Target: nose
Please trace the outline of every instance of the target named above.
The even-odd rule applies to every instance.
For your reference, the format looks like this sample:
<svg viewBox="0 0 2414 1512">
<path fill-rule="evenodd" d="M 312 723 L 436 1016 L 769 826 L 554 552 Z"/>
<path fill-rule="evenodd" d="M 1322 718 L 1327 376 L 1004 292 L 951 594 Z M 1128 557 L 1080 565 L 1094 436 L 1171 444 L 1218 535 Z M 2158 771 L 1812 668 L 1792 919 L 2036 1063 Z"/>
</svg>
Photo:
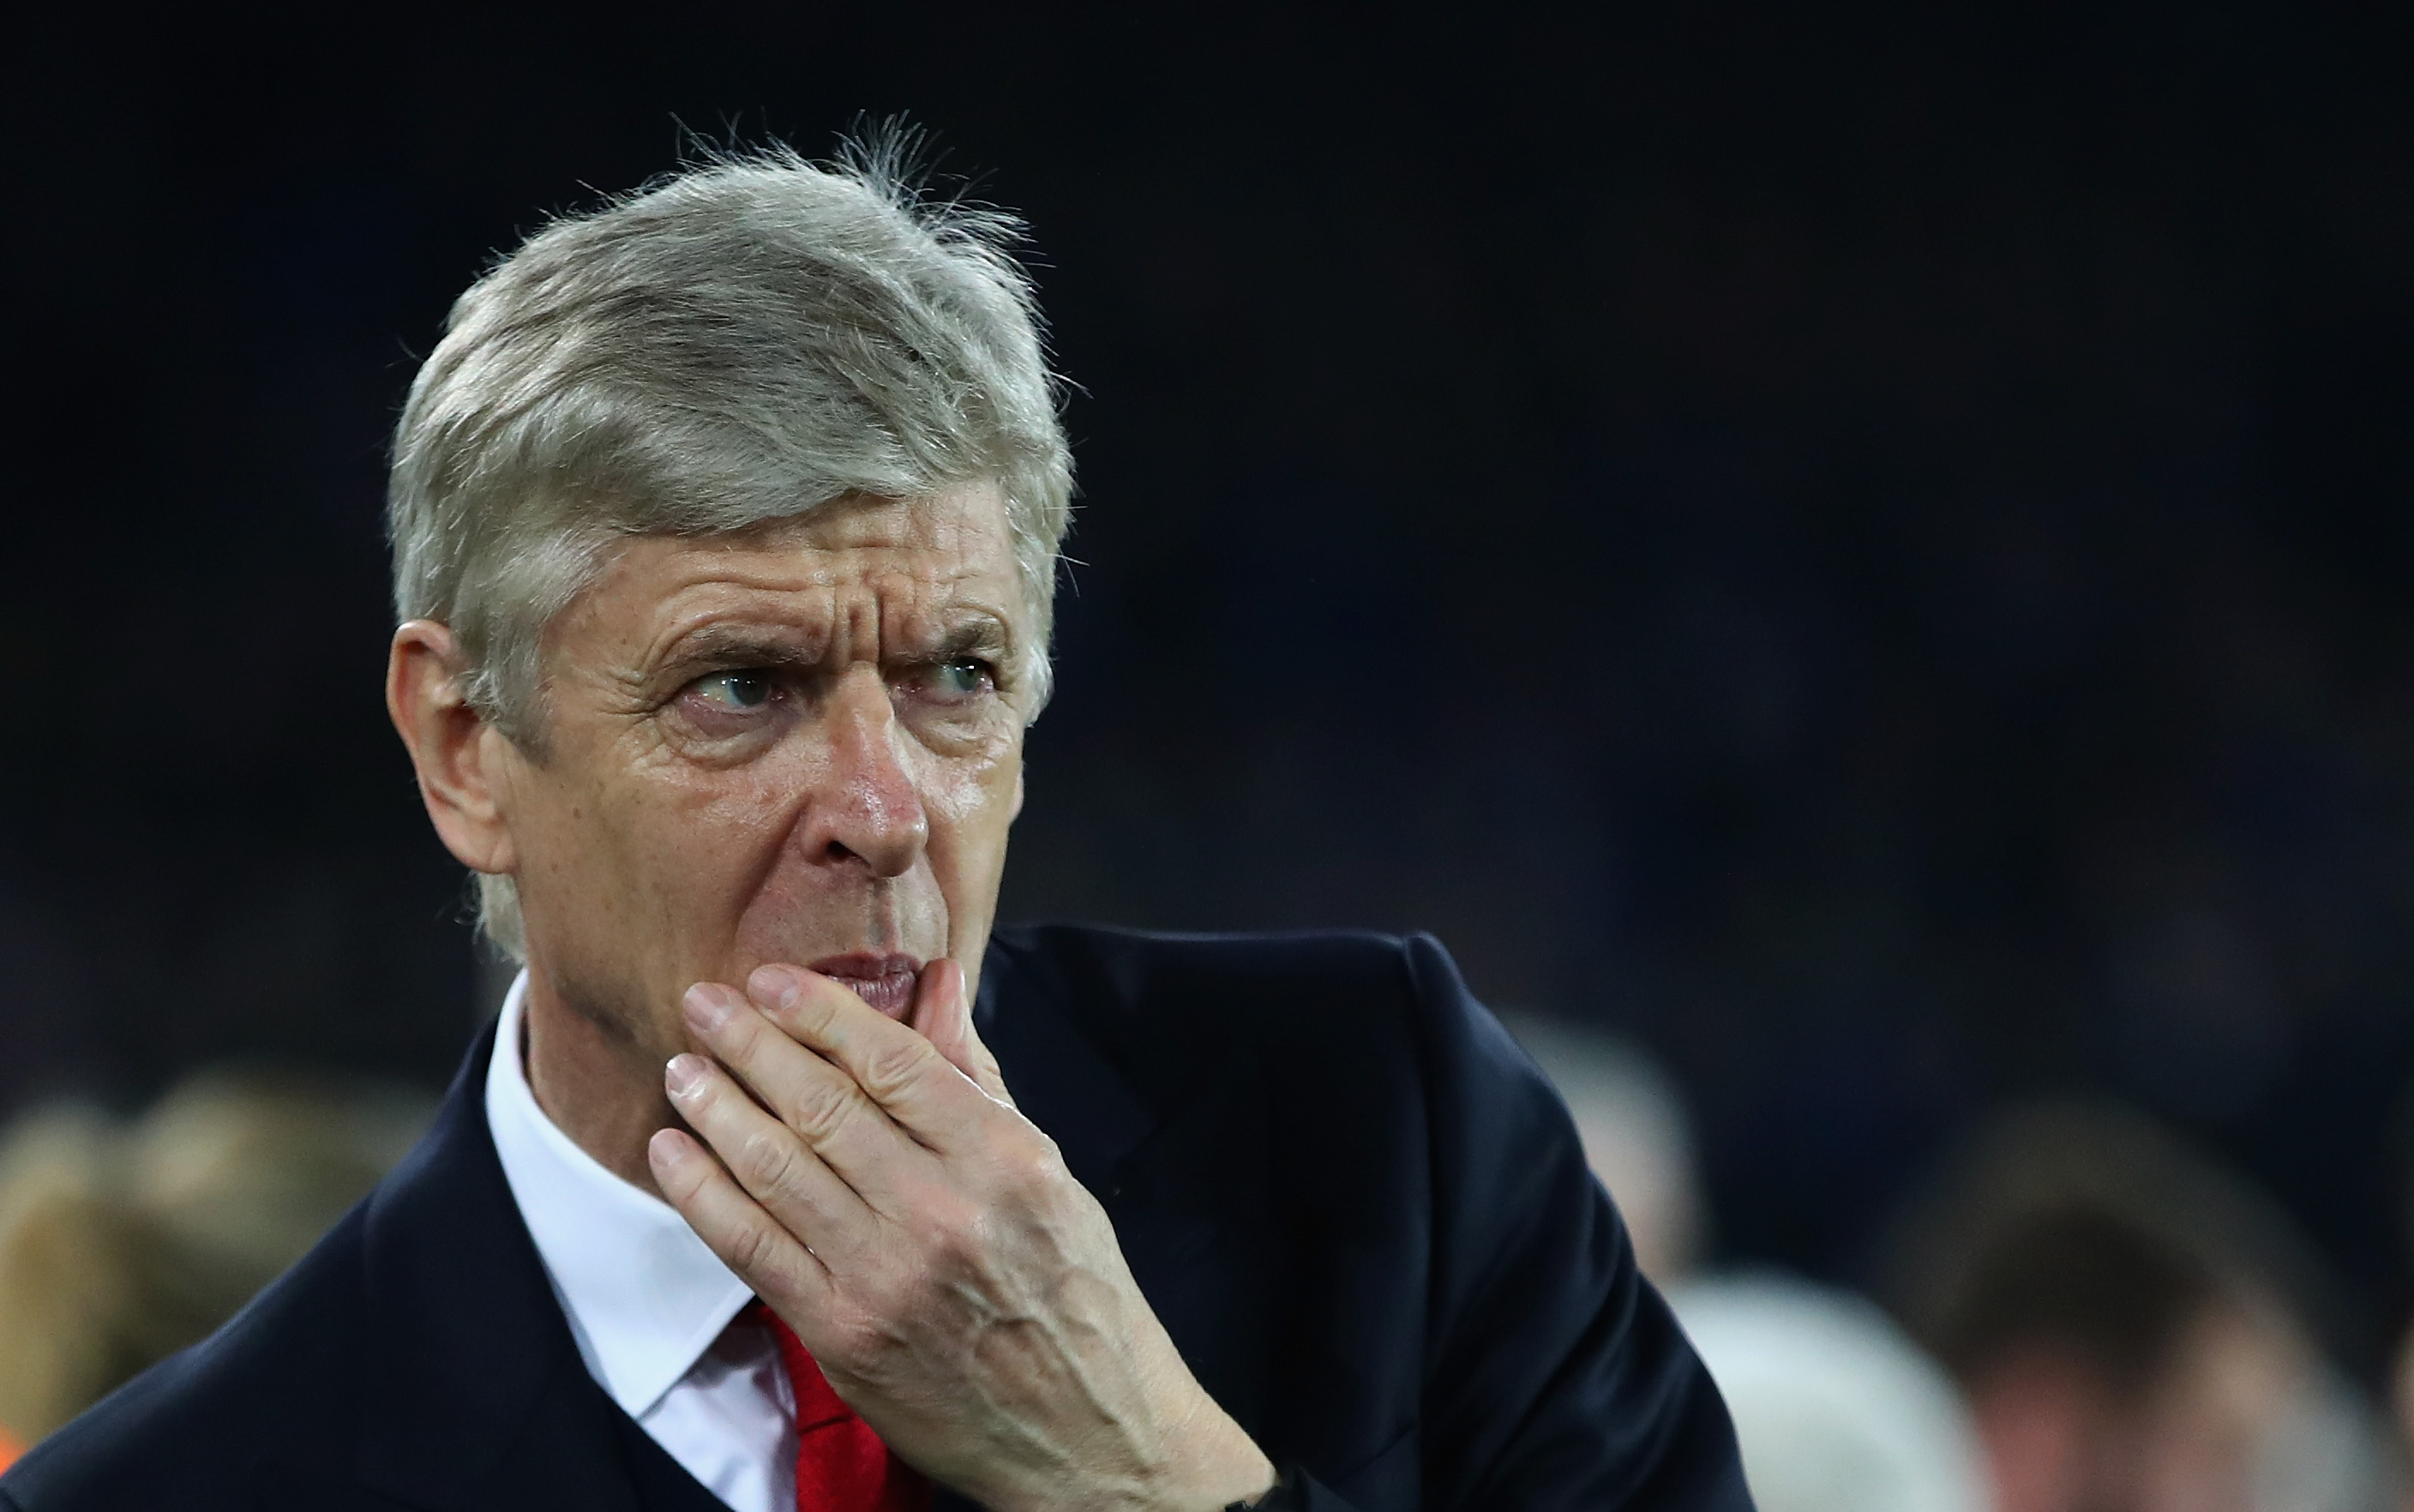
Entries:
<svg viewBox="0 0 2414 1512">
<path fill-rule="evenodd" d="M 829 765 L 822 801 L 814 805 L 812 822 L 817 831 L 807 837 L 809 852 L 835 864 L 862 866 L 873 878 L 893 878 L 908 871 L 928 847 L 929 818 L 906 760 L 904 733 L 898 722 L 885 682 L 876 671 L 865 667 L 842 678 L 827 704 Z"/>
</svg>

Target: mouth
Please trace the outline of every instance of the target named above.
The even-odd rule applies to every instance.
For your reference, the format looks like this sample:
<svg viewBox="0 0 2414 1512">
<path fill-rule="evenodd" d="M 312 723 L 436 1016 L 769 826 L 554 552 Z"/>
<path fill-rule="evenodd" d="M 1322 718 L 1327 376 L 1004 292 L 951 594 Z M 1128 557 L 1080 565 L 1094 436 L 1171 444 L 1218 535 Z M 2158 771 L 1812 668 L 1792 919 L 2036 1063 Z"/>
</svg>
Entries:
<svg viewBox="0 0 2414 1512">
<path fill-rule="evenodd" d="M 910 956 L 889 953 L 857 952 L 823 957 L 807 964 L 807 969 L 839 983 L 880 1013 L 902 1022 L 910 1012 L 922 962 Z"/>
</svg>

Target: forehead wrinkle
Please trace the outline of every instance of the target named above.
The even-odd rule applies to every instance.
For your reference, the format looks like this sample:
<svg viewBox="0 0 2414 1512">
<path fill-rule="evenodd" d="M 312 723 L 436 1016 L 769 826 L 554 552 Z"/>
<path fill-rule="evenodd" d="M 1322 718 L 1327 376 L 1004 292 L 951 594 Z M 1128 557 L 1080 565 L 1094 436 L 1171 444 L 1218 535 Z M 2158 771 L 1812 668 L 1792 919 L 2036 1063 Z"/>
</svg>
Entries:
<svg viewBox="0 0 2414 1512">
<path fill-rule="evenodd" d="M 775 607 L 760 601 L 715 605 L 673 624 L 639 657 L 642 669 L 735 657 L 762 663 L 814 664 L 842 655 L 847 660 L 886 660 L 903 653 L 945 655 L 981 648 L 1010 654 L 1020 645 L 1013 615 L 977 599 L 951 597 L 938 603 L 917 602 L 918 595 L 890 595 L 874 589 L 869 593 L 782 594 Z"/>
<path fill-rule="evenodd" d="M 970 518 L 946 496 L 909 499 L 858 498 L 795 518 L 767 522 L 737 531 L 687 540 L 693 545 L 727 554 L 792 560 L 799 556 L 887 563 L 900 557 L 945 560 L 949 575 L 962 576 L 991 569 L 1020 580 L 1003 502 L 991 496 L 976 500 L 973 514 L 994 514 L 996 519 Z"/>
<path fill-rule="evenodd" d="M 834 639 L 877 645 L 883 630 L 912 637 L 918 625 L 957 617 L 952 611 L 965 605 L 1013 629 L 1022 600 L 1021 582 L 1007 558 L 969 547 L 980 532 L 950 529 L 887 534 L 864 526 L 902 522 L 891 514 L 886 522 L 859 519 L 834 540 L 813 529 L 791 528 L 755 540 L 636 538 L 618 550 L 588 598 L 587 610 L 609 612 L 617 599 L 636 632 L 622 641 L 645 666 L 659 666 L 704 625 L 723 620 L 755 621 L 787 637 L 807 636 L 827 655 Z M 930 523 L 956 525 L 941 511 Z"/>
</svg>

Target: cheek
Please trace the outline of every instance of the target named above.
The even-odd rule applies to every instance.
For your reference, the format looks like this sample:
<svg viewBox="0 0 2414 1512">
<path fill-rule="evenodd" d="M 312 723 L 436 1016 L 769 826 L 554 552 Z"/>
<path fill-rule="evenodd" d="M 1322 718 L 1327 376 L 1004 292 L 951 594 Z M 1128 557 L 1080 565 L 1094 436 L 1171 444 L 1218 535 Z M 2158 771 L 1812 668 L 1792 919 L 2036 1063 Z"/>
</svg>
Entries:
<svg viewBox="0 0 2414 1512">
<path fill-rule="evenodd" d="M 993 907 L 1010 828 L 1018 808 L 1020 748 L 1018 743 L 985 760 L 940 763 L 922 786 L 931 836 L 930 861 L 959 925 L 986 919 Z"/>
<path fill-rule="evenodd" d="M 626 873 L 628 884 L 646 897 L 647 912 L 660 920 L 702 924 L 726 920 L 771 864 L 794 822 L 797 785 L 776 761 L 728 770 L 673 768 L 650 774 L 609 808 L 600 807 L 586 821 L 610 847 L 612 864 Z"/>
<path fill-rule="evenodd" d="M 993 833 L 1000 839 L 1020 808 L 1021 740 L 1001 739 L 989 750 L 976 757 L 931 760 L 918 781 L 935 840 L 944 830 L 976 845 Z"/>
<path fill-rule="evenodd" d="M 994 917 L 1018 788 L 1013 763 L 959 774 L 928 789 L 925 807 L 931 820 L 930 861 L 932 879 L 946 905 L 946 950 L 975 971 Z"/>
<path fill-rule="evenodd" d="M 524 779 L 514 783 L 509 800 L 509 822 L 523 872 L 580 880 L 594 872 L 607 879 L 624 870 L 616 853 L 621 837 L 618 827 L 594 823 L 595 815 L 614 813 L 627 797 L 593 781 L 589 776 L 559 760 L 548 766 L 531 769 Z"/>
<path fill-rule="evenodd" d="M 680 793 L 657 813 L 663 844 L 714 873 L 754 867 L 782 845 L 804 806 L 803 784 L 768 770 L 733 779 L 730 773 L 694 792 Z"/>
</svg>

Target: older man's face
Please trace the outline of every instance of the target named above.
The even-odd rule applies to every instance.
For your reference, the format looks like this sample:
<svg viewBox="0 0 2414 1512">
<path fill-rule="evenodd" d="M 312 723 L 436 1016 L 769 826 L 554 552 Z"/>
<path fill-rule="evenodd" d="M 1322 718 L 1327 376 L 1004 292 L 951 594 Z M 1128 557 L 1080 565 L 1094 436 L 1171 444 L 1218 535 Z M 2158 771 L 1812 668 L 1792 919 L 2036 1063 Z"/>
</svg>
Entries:
<svg viewBox="0 0 2414 1512">
<path fill-rule="evenodd" d="M 696 980 L 741 982 L 763 962 L 796 962 L 843 979 L 874 1006 L 902 1017 L 922 963 L 947 955 L 976 973 L 991 922 L 1010 823 L 1020 806 L 1021 750 L 1028 694 L 1015 677 L 1032 636 L 998 489 L 976 483 L 919 500 L 855 502 L 732 540 L 635 539 L 547 632 L 544 755 L 514 761 L 502 798 L 531 960 L 573 1008 L 656 1056 L 680 1047 L 678 998 Z"/>
</svg>

